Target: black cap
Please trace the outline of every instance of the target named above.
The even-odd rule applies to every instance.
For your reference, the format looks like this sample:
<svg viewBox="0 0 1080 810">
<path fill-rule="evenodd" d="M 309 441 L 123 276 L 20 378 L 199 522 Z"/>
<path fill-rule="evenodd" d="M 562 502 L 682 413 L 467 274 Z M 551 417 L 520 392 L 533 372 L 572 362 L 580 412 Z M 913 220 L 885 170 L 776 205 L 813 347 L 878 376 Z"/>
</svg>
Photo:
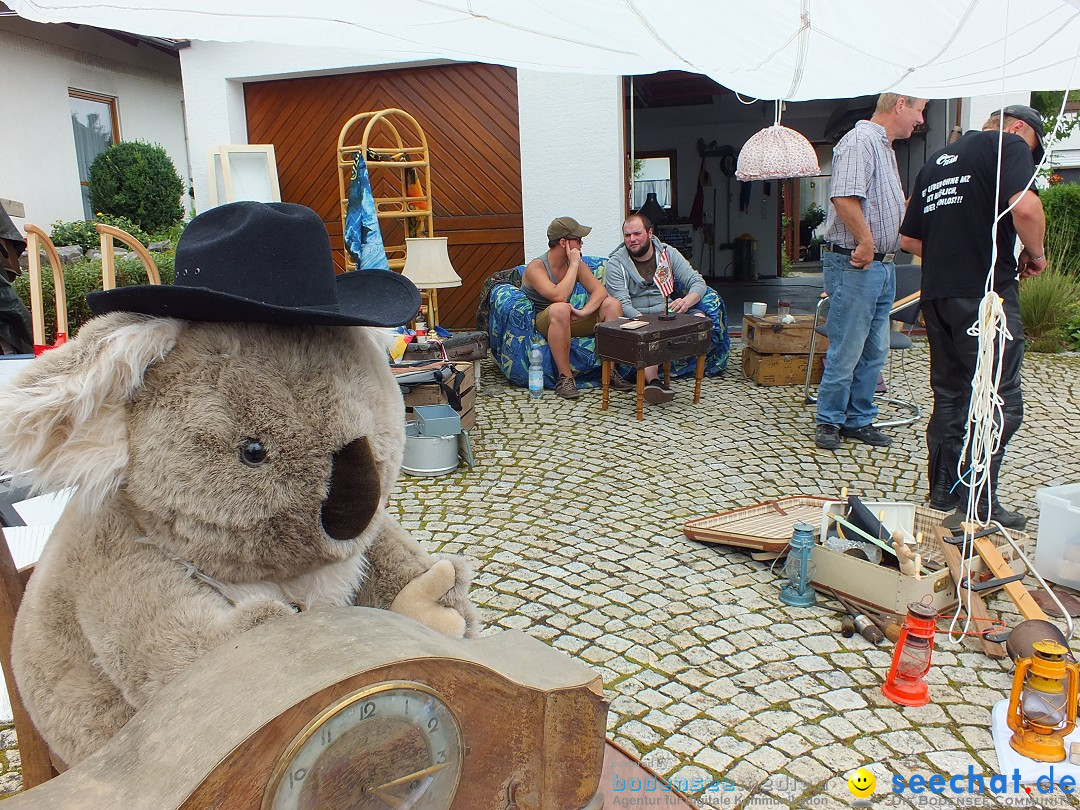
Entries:
<svg viewBox="0 0 1080 810">
<path fill-rule="evenodd" d="M 1040 163 L 1044 155 L 1044 125 L 1042 117 L 1039 112 L 1030 106 L 1022 105 L 1011 105 L 1004 108 L 1001 112 L 1004 116 L 1010 117 L 1023 122 L 1033 129 L 1037 137 L 1038 146 L 1032 153 L 1036 164 Z"/>
</svg>

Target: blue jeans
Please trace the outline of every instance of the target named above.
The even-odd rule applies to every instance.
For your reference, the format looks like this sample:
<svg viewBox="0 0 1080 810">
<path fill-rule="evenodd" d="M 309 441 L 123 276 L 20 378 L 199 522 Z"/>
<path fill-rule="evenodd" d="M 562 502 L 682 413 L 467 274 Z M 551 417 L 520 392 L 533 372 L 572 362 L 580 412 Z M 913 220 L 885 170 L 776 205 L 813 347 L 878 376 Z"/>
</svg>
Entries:
<svg viewBox="0 0 1080 810">
<path fill-rule="evenodd" d="M 823 376 L 818 391 L 816 422 L 854 429 L 873 423 L 879 411 L 873 401 L 878 376 L 885 363 L 889 348 L 890 311 L 895 297 L 895 265 L 875 261 L 863 270 L 851 266 L 850 256 L 829 252 L 822 252 L 824 287 L 830 298 L 826 328 L 829 341 Z"/>
</svg>

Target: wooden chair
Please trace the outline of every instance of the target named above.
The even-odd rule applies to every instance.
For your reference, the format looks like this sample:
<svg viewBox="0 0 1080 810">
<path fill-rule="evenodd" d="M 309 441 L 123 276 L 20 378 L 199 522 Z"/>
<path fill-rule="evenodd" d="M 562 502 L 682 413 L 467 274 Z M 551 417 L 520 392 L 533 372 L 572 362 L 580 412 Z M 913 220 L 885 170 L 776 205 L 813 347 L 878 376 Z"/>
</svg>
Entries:
<svg viewBox="0 0 1080 810">
<path fill-rule="evenodd" d="M 135 253 L 140 260 L 147 274 L 149 283 L 155 285 L 160 284 L 160 276 L 152 257 L 145 247 L 137 240 L 125 231 L 109 225 L 98 223 L 96 228 L 100 236 L 100 250 L 102 257 L 103 290 L 115 289 L 116 285 L 114 239 L 118 239 Z"/>
<path fill-rule="evenodd" d="M 17 569 L 2 529 L 0 529 L 0 660 L 7 685 L 21 760 L 21 769 L 24 789 L 29 789 L 50 779 L 67 769 L 62 761 L 53 755 L 48 746 L 31 721 L 16 687 L 11 661 L 11 651 L 14 623 L 26 585 L 33 570 L 33 565 Z"/>
<path fill-rule="evenodd" d="M 35 225 L 27 224 L 25 230 L 27 241 L 27 251 L 33 339 L 35 346 L 46 346 L 40 255 L 40 249 L 44 248 L 52 271 L 56 306 L 57 334 L 67 335 L 68 329 L 66 298 L 64 278 L 56 248 L 47 234 Z"/>
<path fill-rule="evenodd" d="M 29 224 L 25 226 L 27 249 L 33 340 L 36 347 L 45 345 L 44 309 L 42 296 L 40 251 L 44 248 L 53 276 L 57 323 L 57 334 L 68 335 L 68 327 L 65 283 L 58 253 L 49 236 L 35 225 Z M 127 232 L 110 225 L 98 223 L 96 228 L 100 236 L 100 248 L 102 259 L 102 278 L 104 291 L 116 288 L 115 251 L 114 240 L 119 240 L 136 254 L 145 269 L 149 284 L 161 284 L 160 275 L 152 256 L 140 242 Z"/>
</svg>

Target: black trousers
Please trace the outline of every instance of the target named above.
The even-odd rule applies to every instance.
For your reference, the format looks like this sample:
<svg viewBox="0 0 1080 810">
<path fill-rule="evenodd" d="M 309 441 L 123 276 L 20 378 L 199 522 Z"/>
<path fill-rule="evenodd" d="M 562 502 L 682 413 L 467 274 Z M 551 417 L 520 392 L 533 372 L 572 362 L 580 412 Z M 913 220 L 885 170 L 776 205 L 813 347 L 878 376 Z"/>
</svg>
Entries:
<svg viewBox="0 0 1080 810">
<path fill-rule="evenodd" d="M 966 433 L 968 412 L 979 341 L 966 332 L 977 319 L 982 298 L 923 299 L 922 306 L 930 349 L 931 385 L 934 396 L 934 407 L 927 429 L 930 496 L 934 501 L 949 501 L 949 494 L 958 479 L 956 472 Z M 1019 307 L 1018 283 L 1014 283 L 999 292 L 1002 298 L 1007 328 L 1014 339 L 1006 341 L 1001 361 L 1001 380 L 998 392 L 1003 401 L 1003 421 L 1000 448 L 992 457 L 989 478 L 996 502 L 997 481 L 1006 445 L 1021 424 L 1023 417 L 1023 402 L 1021 386 L 1021 369 L 1024 352 L 1024 342 Z M 962 499 L 967 497 L 966 486 L 961 485 L 954 490 Z M 964 470 L 970 466 L 970 459 L 965 459 Z M 985 507 L 984 503 L 980 508 L 980 517 Z"/>
</svg>

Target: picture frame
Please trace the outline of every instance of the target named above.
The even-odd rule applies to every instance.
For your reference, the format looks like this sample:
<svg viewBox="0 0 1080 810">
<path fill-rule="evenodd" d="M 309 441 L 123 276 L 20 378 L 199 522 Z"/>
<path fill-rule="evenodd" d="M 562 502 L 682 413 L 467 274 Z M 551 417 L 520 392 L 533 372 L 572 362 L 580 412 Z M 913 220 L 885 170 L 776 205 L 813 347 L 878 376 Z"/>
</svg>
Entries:
<svg viewBox="0 0 1080 810">
<path fill-rule="evenodd" d="M 209 191 L 211 207 L 240 200 L 252 200 L 262 202 L 281 202 L 274 146 L 270 144 L 233 144 L 213 147 L 208 150 Z"/>
</svg>

